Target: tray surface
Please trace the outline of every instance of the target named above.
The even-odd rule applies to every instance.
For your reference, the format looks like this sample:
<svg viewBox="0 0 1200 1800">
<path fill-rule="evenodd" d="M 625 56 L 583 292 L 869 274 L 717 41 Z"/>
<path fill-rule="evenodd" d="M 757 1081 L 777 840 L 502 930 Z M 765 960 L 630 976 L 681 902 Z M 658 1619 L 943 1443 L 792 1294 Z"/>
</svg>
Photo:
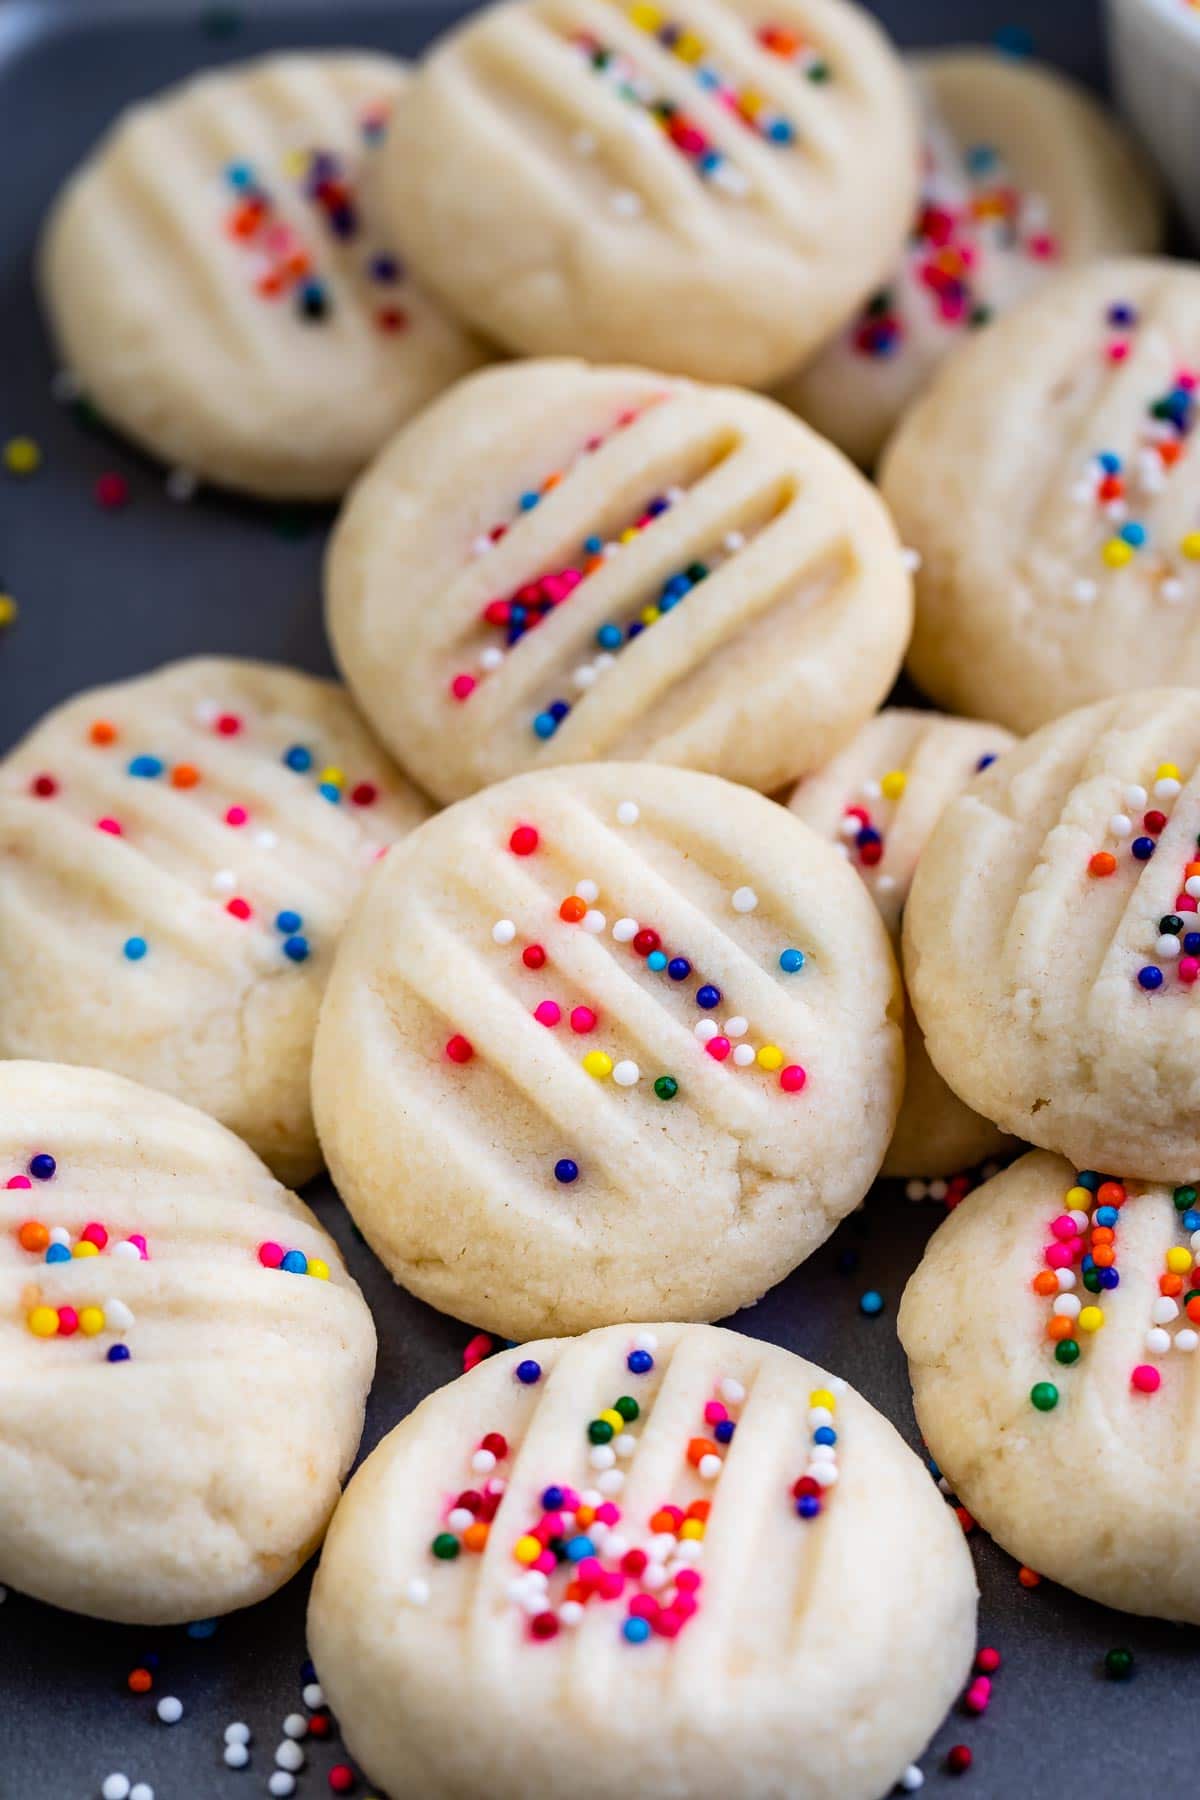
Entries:
<svg viewBox="0 0 1200 1800">
<path fill-rule="evenodd" d="M 251 505 L 203 494 L 186 506 L 167 497 L 161 470 L 80 421 L 51 395 L 54 367 L 30 286 L 34 233 L 58 184 L 123 104 L 208 64 L 292 45 L 361 45 L 412 55 L 465 7 L 408 0 L 267 0 L 206 9 L 202 0 L 0 0 L 0 144 L 6 177 L 0 224 L 0 441 L 27 434 L 41 446 L 43 465 L 28 481 L 0 476 L 0 584 L 21 606 L 17 624 L 0 638 L 0 750 L 8 747 L 46 708 L 80 689 L 199 651 L 259 655 L 321 672 L 331 667 L 320 620 L 320 560 L 329 513 Z M 151 1633 L 74 1618 L 11 1593 L 0 1610 L 0 1800 L 89 1800 L 112 1770 L 152 1785 L 157 1800 L 226 1800 L 265 1792 L 284 1715 L 299 1709 L 308 1572 L 263 1606 L 223 1620 L 209 1636 L 178 1629 Z M 971 1538 L 983 1590 L 979 1638 L 1004 1654 L 986 1717 L 951 1716 L 923 1761 L 927 1792 L 943 1792 L 957 1779 L 943 1769 L 946 1748 L 962 1741 L 975 1753 L 965 1793 L 1052 1800 L 1083 1777 L 1090 1800 L 1121 1800 L 1153 1786 L 1159 1800 L 1194 1791 L 1184 1696 L 1200 1670 L 1192 1631 L 1118 1616 L 1046 1583 L 1026 1591 L 1013 1561 L 977 1532 Z M 823 1250 L 735 1325 L 803 1353 L 848 1378 L 918 1445 L 894 1322 L 900 1294 L 942 1209 L 907 1203 L 898 1184 L 882 1184 Z M 427 1392 L 458 1374 L 469 1330 L 402 1293 L 358 1240 L 327 1181 L 307 1194 L 339 1241 L 377 1319 L 381 1352 L 362 1450 L 366 1451 Z M 1100 87 L 1104 79 L 1097 0 L 885 0 L 873 8 L 905 46 L 1031 37 L 1039 54 Z M 327 1794 L 326 1771 L 345 1755 L 335 1740 L 310 1741 L 296 1796 Z M 222 1764 L 224 1726 L 243 1719 L 255 1734 L 250 1768 L 234 1772 Z M 132 499 L 123 511 L 102 511 L 93 497 L 95 478 L 111 470 L 127 477 Z M 1119 1686 L 1103 1680 L 1103 1652 L 1118 1644 L 1134 1650 L 1136 1678 Z M 125 1676 L 149 1654 L 160 1658 L 154 1696 L 132 1697 Z M 183 1700 L 183 1721 L 171 1728 L 155 1719 L 154 1698 L 166 1693 Z M 857 1302 L 872 1287 L 886 1297 L 882 1317 L 865 1319 Z"/>
</svg>

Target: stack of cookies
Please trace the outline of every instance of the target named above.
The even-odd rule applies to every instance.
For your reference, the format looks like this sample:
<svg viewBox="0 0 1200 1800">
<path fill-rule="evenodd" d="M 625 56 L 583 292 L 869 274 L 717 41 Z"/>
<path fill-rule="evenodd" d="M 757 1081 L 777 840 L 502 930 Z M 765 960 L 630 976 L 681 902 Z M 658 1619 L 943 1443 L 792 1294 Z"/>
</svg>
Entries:
<svg viewBox="0 0 1200 1800">
<path fill-rule="evenodd" d="M 338 1508 L 311 1603 L 312 1652 L 351 1749 L 392 1795 L 600 1800 L 871 1800 L 912 1769 L 971 1667 L 977 1593 L 961 1533 L 915 1456 L 844 1379 L 712 1323 L 752 1303 L 815 1250 L 883 1174 L 942 1185 L 1005 1161 L 937 1231 L 900 1314 L 920 1425 L 950 1485 L 1000 1542 L 1044 1573 L 1114 1605 L 1200 1623 L 1200 1554 L 1184 1501 L 1200 1324 L 1200 721 L 1200 270 L 1161 259 L 1158 187 L 1118 124 L 1058 73 L 955 49 L 906 62 L 849 0 L 511 0 L 474 14 L 410 70 L 381 55 L 296 53 L 205 74 L 121 116 L 55 204 L 40 247 L 41 292 L 59 353 L 107 421 L 187 479 L 260 497 L 341 501 L 324 568 L 327 633 L 345 684 L 214 654 L 64 699 L 0 765 L 0 1325 L 21 1382 L 0 1385 L 0 1578 L 76 1611 L 145 1623 L 214 1615 L 271 1593 L 321 1541 L 357 1447 L 375 1354 L 372 1317 L 327 1235 L 291 1191 L 325 1166 L 370 1248 L 412 1294 L 515 1345 L 429 1399 L 371 1455 Z M 903 666 L 939 711 L 887 702 Z"/>
</svg>

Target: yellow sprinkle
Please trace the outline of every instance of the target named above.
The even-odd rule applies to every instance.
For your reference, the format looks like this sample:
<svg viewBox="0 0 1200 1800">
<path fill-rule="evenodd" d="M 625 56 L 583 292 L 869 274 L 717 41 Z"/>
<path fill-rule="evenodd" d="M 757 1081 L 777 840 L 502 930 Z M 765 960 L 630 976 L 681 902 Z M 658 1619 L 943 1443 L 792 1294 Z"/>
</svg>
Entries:
<svg viewBox="0 0 1200 1800">
<path fill-rule="evenodd" d="M 56 1309 L 48 1306 L 37 1306 L 32 1309 L 27 1317 L 28 1329 L 36 1336 L 46 1338 L 56 1335 L 58 1330 L 58 1318 Z"/>
<path fill-rule="evenodd" d="M 626 529 L 619 534 L 618 542 L 622 544 L 627 544 L 635 540 L 639 534 L 635 528 L 630 527 Z"/>
<path fill-rule="evenodd" d="M 1178 1274 L 1185 1274 L 1191 1271 L 1193 1264 L 1192 1254 L 1185 1247 L 1179 1246 L 1168 1250 L 1166 1257 L 1166 1266 L 1171 1273 Z"/>
<path fill-rule="evenodd" d="M 890 800 L 899 799 L 904 793 L 907 783 L 907 777 L 904 771 L 898 770 L 893 770 L 884 775 L 880 784 L 883 797 Z"/>
<path fill-rule="evenodd" d="M 73 1246 L 72 1253 L 73 1258 L 82 1258 L 93 1257 L 99 1254 L 98 1246 L 89 1240 L 83 1238 Z"/>
<path fill-rule="evenodd" d="M 776 1046 L 769 1044 L 760 1048 L 757 1054 L 757 1063 L 763 1068 L 769 1071 L 774 1071 L 780 1068 L 784 1062 L 783 1052 Z"/>
<path fill-rule="evenodd" d="M 1112 568 L 1119 568 L 1125 566 L 1134 558 L 1134 548 L 1122 538 L 1112 538 L 1106 544 L 1102 552 L 1105 563 Z"/>
<path fill-rule="evenodd" d="M 332 785 L 340 788 L 344 786 L 346 778 L 344 772 L 338 767 L 329 767 L 321 772 L 319 779 L 320 783 Z"/>
<path fill-rule="evenodd" d="M 640 1 L 629 8 L 629 17 L 635 25 L 644 31 L 651 32 L 657 31 L 661 25 L 663 16 L 660 10 L 651 4 L 643 3 Z"/>
<path fill-rule="evenodd" d="M 1200 560 L 1200 531 L 1193 531 L 1186 534 L 1181 541 L 1180 546 L 1181 555 L 1190 560 Z"/>
<path fill-rule="evenodd" d="M 704 42 L 693 33 L 686 31 L 680 35 L 673 47 L 676 57 L 688 64 L 696 64 L 705 53 Z"/>
<path fill-rule="evenodd" d="M 37 443 L 29 437 L 16 437 L 7 441 L 4 447 L 4 464 L 9 473 L 16 476 L 26 476 L 36 472 L 41 462 L 41 450 Z"/>
<path fill-rule="evenodd" d="M 105 1314 L 99 1306 L 89 1306 L 81 1309 L 78 1315 L 79 1328 L 86 1336 L 96 1336 L 105 1329 Z"/>
<path fill-rule="evenodd" d="M 18 614 L 18 608 L 15 599 L 7 593 L 0 592 L 0 629 L 7 627 L 14 623 Z"/>
<path fill-rule="evenodd" d="M 288 153 L 284 160 L 284 171 L 290 178 L 298 178 L 304 176 L 308 171 L 310 159 L 307 153 L 302 150 L 297 149 Z"/>
<path fill-rule="evenodd" d="M 611 1426 L 614 1436 L 625 1429 L 625 1421 L 621 1414 L 614 1409 L 606 1409 L 597 1414 L 598 1418 Z"/>
<path fill-rule="evenodd" d="M 1101 1308 L 1094 1306 L 1083 1307 L 1078 1315 L 1077 1324 L 1080 1330 L 1091 1333 L 1100 1329 L 1105 1324 L 1105 1316 Z"/>
<path fill-rule="evenodd" d="M 307 1268 L 308 1276 L 323 1280 L 329 1280 L 329 1267 L 322 1259 L 309 1258 Z"/>
<path fill-rule="evenodd" d="M 702 1541 L 705 1535 L 705 1527 L 704 1522 L 698 1519 L 685 1519 L 678 1534 L 681 1540 Z"/>
<path fill-rule="evenodd" d="M 1067 1191 L 1065 1198 L 1065 1206 L 1068 1211 L 1082 1210 L 1089 1211 L 1094 1198 L 1089 1190 L 1080 1186 L 1075 1186 Z"/>
<path fill-rule="evenodd" d="M 517 1540 L 514 1546 L 513 1553 L 515 1560 L 522 1565 L 532 1564 L 541 1554 L 542 1546 L 538 1539 L 531 1535 L 524 1535 Z"/>
<path fill-rule="evenodd" d="M 587 1053 L 582 1060 L 582 1066 L 588 1074 L 599 1080 L 605 1079 L 611 1074 L 613 1066 L 612 1059 L 604 1052 L 596 1050 Z"/>
<path fill-rule="evenodd" d="M 763 96 L 751 90 L 747 90 L 740 95 L 738 101 L 738 109 L 748 117 L 754 117 L 766 104 Z"/>
<path fill-rule="evenodd" d="M 649 605 L 642 610 L 640 616 L 640 620 L 642 624 L 647 626 L 651 625 L 659 619 L 660 615 L 660 611 L 658 607 L 653 605 Z"/>
<path fill-rule="evenodd" d="M 1158 766 L 1155 777 L 1156 780 L 1171 779 L 1177 780 L 1181 779 L 1179 767 L 1173 763 L 1165 762 Z"/>
<path fill-rule="evenodd" d="M 810 1392 L 809 1401 L 810 1408 L 823 1408 L 830 1411 L 835 1410 L 835 1398 L 831 1391 L 823 1388 L 819 1388 Z"/>
</svg>

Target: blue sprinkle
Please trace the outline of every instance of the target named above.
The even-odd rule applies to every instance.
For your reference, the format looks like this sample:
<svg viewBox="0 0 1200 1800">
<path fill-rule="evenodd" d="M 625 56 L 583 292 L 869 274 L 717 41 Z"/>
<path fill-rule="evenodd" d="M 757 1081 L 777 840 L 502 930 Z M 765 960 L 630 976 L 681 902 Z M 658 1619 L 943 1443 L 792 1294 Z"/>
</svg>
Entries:
<svg viewBox="0 0 1200 1800">
<path fill-rule="evenodd" d="M 698 166 L 702 174 L 711 174 L 722 164 L 723 158 L 721 153 L 710 149 L 702 154 L 698 162 Z"/>
<path fill-rule="evenodd" d="M 722 998 L 721 991 L 715 985 L 705 984 L 698 989 L 696 995 L 697 1005 L 704 1010 L 711 1010 L 719 1006 Z"/>
<path fill-rule="evenodd" d="M 369 271 L 372 279 L 382 283 L 394 283 L 399 277 L 399 265 L 395 257 L 386 253 L 381 253 L 374 256 L 369 263 Z"/>
<path fill-rule="evenodd" d="M 1163 985 L 1163 973 L 1159 967 L 1152 965 L 1147 965 L 1139 970 L 1137 978 L 1140 986 L 1147 991 L 1155 991 Z"/>
<path fill-rule="evenodd" d="M 570 704 L 560 699 L 553 702 L 547 710 L 558 724 L 569 714 Z"/>
<path fill-rule="evenodd" d="M 296 963 L 301 963 L 307 960 L 310 953 L 310 947 L 307 939 L 303 935 L 290 935 L 284 942 L 282 947 L 285 955 L 290 960 Z"/>
<path fill-rule="evenodd" d="M 976 772 L 981 772 L 988 768 L 996 761 L 996 757 L 995 753 L 986 753 L 979 758 L 976 765 Z"/>
<path fill-rule="evenodd" d="M 283 910 L 276 916 L 275 925 L 278 931 L 285 934 L 291 934 L 299 930 L 303 923 L 301 915 L 292 910 Z"/>
<path fill-rule="evenodd" d="M 1113 475 L 1120 473 L 1122 466 L 1122 459 L 1117 453 L 1105 451 L 1099 454 L 1097 460 L 1101 468 L 1106 474 Z"/>
<path fill-rule="evenodd" d="M 791 144 L 794 140 L 794 129 L 786 119 L 776 118 L 771 121 L 767 129 L 767 135 L 770 141 L 780 144 Z"/>
<path fill-rule="evenodd" d="M 806 959 L 803 952 L 794 948 L 785 948 L 779 956 L 779 966 L 785 973 L 795 973 L 804 968 Z"/>
<path fill-rule="evenodd" d="M 724 1445 L 732 1441 L 736 1428 L 735 1422 L 731 1420 L 726 1420 L 718 1423 L 713 1430 L 716 1441 Z"/>
<path fill-rule="evenodd" d="M 231 186 L 238 190 L 245 190 L 251 188 L 255 182 L 252 169 L 247 163 L 234 163 L 227 166 L 226 177 Z"/>
<path fill-rule="evenodd" d="M 537 506 L 541 497 L 539 493 L 532 491 L 527 491 L 520 496 L 519 507 L 522 512 L 529 512 Z"/>
<path fill-rule="evenodd" d="M 1200 932 L 1193 932 L 1185 933 L 1183 941 L 1183 948 L 1186 953 L 1193 956 L 1200 955 Z"/>
<path fill-rule="evenodd" d="M 1182 1216 L 1182 1228 L 1190 1233 L 1200 1230 L 1200 1213 L 1190 1210 Z"/>
<path fill-rule="evenodd" d="M 127 772 L 132 776 L 138 778 L 151 779 L 159 777 L 163 773 L 164 765 L 161 759 L 153 755 L 143 754 L 133 758 L 128 765 Z"/>
<path fill-rule="evenodd" d="M 556 1163 L 554 1172 L 556 1178 L 560 1183 L 567 1184 L 573 1183 L 577 1179 L 579 1172 L 578 1166 L 572 1159 L 563 1158 Z"/>
<path fill-rule="evenodd" d="M 147 955 L 148 947 L 146 940 L 139 936 L 130 936 L 123 945 L 123 953 L 128 960 L 135 962 L 142 960 Z"/>
<path fill-rule="evenodd" d="M 130 1360 L 130 1350 L 123 1344 L 115 1344 L 108 1349 L 106 1360 L 110 1363 L 116 1363 Z"/>
<path fill-rule="evenodd" d="M 828 1446 L 836 1445 L 837 1439 L 837 1433 L 832 1427 L 822 1426 L 813 1432 L 813 1443 Z"/>
<path fill-rule="evenodd" d="M 289 1250 L 285 1254 L 279 1267 L 285 1272 L 295 1274 L 306 1274 L 308 1266 L 307 1258 L 304 1253 L 297 1250 Z"/>
<path fill-rule="evenodd" d="M 610 651 L 619 648 L 622 642 L 622 633 L 620 627 L 613 623 L 607 623 L 598 629 L 596 636 L 596 641 L 599 647 Z"/>
<path fill-rule="evenodd" d="M 535 1360 L 527 1359 L 518 1364 L 516 1371 L 516 1377 L 524 1385 L 534 1385 L 541 1379 L 541 1367 Z"/>
<path fill-rule="evenodd" d="M 1135 324 L 1138 316 L 1135 308 L 1127 303 L 1116 303 L 1108 309 L 1108 322 L 1115 326 L 1129 326 Z"/>
<path fill-rule="evenodd" d="M 969 146 L 966 159 L 972 173 L 983 173 L 995 167 L 999 155 L 993 146 L 984 144 Z"/>
<path fill-rule="evenodd" d="M 1104 1228 L 1110 1228 L 1116 1225 L 1119 1216 L 1117 1208 L 1109 1206 L 1101 1206 L 1095 1211 L 1094 1222 Z"/>
<path fill-rule="evenodd" d="M 1104 1176 L 1094 1171 L 1086 1170 L 1077 1174 L 1075 1184 L 1083 1187 L 1094 1193 L 1103 1184 Z"/>
<path fill-rule="evenodd" d="M 567 1540 L 565 1547 L 565 1553 L 568 1560 L 573 1563 L 578 1563 L 586 1558 L 595 1554 L 595 1544 L 591 1538 L 585 1535 L 579 1535 Z"/>
<path fill-rule="evenodd" d="M 57 1165 L 54 1157 L 47 1153 L 39 1153 L 30 1160 L 28 1166 L 28 1173 L 36 1180 L 45 1182 L 52 1179 L 56 1171 Z"/>
<path fill-rule="evenodd" d="M 627 1367 L 632 1374 L 643 1374 L 648 1373 L 653 1369 L 654 1363 L 652 1355 L 648 1352 L 643 1350 L 634 1350 L 627 1356 Z"/>
<path fill-rule="evenodd" d="M 1107 1290 L 1115 1289 L 1119 1284 L 1120 1276 L 1117 1268 L 1110 1267 L 1097 1272 L 1101 1288 Z"/>
<path fill-rule="evenodd" d="M 335 784 L 328 782 L 323 782 L 318 785 L 318 791 L 322 797 L 332 804 L 341 804 L 341 791 Z"/>
<path fill-rule="evenodd" d="M 817 1517 L 821 1510 L 821 1503 L 819 1497 L 815 1495 L 804 1495 L 796 1500 L 795 1509 L 799 1517 L 807 1520 Z"/>
<path fill-rule="evenodd" d="M 1155 845 L 1153 838 L 1143 836 L 1134 839 L 1130 850 L 1136 859 L 1144 862 L 1149 860 L 1154 855 Z"/>
<path fill-rule="evenodd" d="M 533 721 L 533 728 L 535 735 L 544 740 L 551 738 L 556 732 L 558 725 L 558 721 L 550 712 L 544 712 L 537 715 Z"/>
<path fill-rule="evenodd" d="M 53 1243 L 47 1249 L 45 1257 L 46 1263 L 56 1263 L 71 1261 L 71 1252 L 65 1244 Z"/>
<path fill-rule="evenodd" d="M 284 764 L 294 772 L 303 773 L 308 771 L 311 767 L 313 759 L 312 754 L 307 748 L 301 745 L 294 745 L 285 752 L 283 758 Z"/>
<path fill-rule="evenodd" d="M 603 549 L 603 540 L 595 534 L 584 540 L 583 548 L 586 554 L 592 556 L 599 555 Z"/>
<path fill-rule="evenodd" d="M 541 1497 L 541 1505 L 545 1511 L 558 1511 L 563 1506 L 565 1498 L 565 1491 L 560 1487 L 552 1485 L 543 1490 Z"/>
<path fill-rule="evenodd" d="M 631 641 L 642 634 L 646 628 L 642 622 L 638 621 L 634 621 L 628 626 L 626 634 L 627 641 Z"/>
<path fill-rule="evenodd" d="M 656 949 L 647 958 L 647 967 L 656 972 L 660 972 L 666 968 L 668 960 L 664 952 Z"/>
<path fill-rule="evenodd" d="M 214 1636 L 218 1628 L 218 1621 L 213 1618 L 190 1622 L 186 1627 L 186 1635 L 193 1640 L 205 1640 Z"/>
<path fill-rule="evenodd" d="M 651 1627 L 646 1619 L 636 1616 L 625 1619 L 621 1631 L 628 1642 L 635 1644 L 644 1643 L 650 1636 Z"/>
<path fill-rule="evenodd" d="M 882 842 L 881 834 L 876 830 L 870 827 L 863 827 L 857 834 L 855 841 L 857 847 L 862 848 Z"/>
<path fill-rule="evenodd" d="M 677 957 L 670 960 L 667 966 L 667 973 L 671 979 L 678 982 L 686 979 L 692 973 L 692 966 L 686 958 Z"/>
<path fill-rule="evenodd" d="M 1144 525 L 1134 520 L 1125 524 L 1120 528 L 1119 537 L 1126 543 L 1135 548 L 1142 548 L 1147 540 L 1147 533 Z"/>
<path fill-rule="evenodd" d="M 1089 1273 L 1094 1271 L 1096 1266 L 1093 1258 L 1091 1254 L 1087 1252 L 1082 1259 L 1081 1264 L 1081 1271 L 1084 1273 Z"/>
<path fill-rule="evenodd" d="M 862 1295 L 859 1304 L 860 1310 L 866 1317 L 874 1317 L 879 1315 L 884 1307 L 884 1298 L 878 1291 L 869 1290 Z"/>
</svg>

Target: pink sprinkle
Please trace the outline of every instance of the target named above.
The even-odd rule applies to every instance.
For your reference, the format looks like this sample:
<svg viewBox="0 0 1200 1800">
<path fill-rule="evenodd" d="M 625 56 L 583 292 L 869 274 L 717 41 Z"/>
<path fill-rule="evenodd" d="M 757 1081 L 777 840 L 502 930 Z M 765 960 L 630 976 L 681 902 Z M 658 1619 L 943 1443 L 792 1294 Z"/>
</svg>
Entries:
<svg viewBox="0 0 1200 1800">
<path fill-rule="evenodd" d="M 557 1003 L 548 999 L 540 1002 L 534 1011 L 534 1018 L 545 1027 L 555 1027 L 561 1020 L 561 1009 Z"/>
<path fill-rule="evenodd" d="M 535 1570 L 548 1576 L 554 1573 L 557 1568 L 557 1559 L 551 1551 L 545 1550 L 534 1560 L 532 1566 Z"/>
<path fill-rule="evenodd" d="M 84 1240 L 94 1244 L 102 1251 L 108 1243 L 108 1233 L 105 1227 L 97 1222 L 89 1222 L 84 1228 L 81 1235 Z"/>
<path fill-rule="evenodd" d="M 464 1349 L 462 1361 L 464 1373 L 468 1372 L 493 1352 L 495 1347 L 493 1338 L 484 1333 L 479 1333 L 472 1337 Z"/>
<path fill-rule="evenodd" d="M 1130 350 L 1129 340 L 1114 340 L 1107 348 L 1106 353 L 1108 360 L 1114 364 L 1119 364 L 1127 360 Z"/>
<path fill-rule="evenodd" d="M 225 815 L 225 822 L 232 827 L 240 827 L 246 824 L 248 818 L 248 814 L 245 808 L 239 805 L 229 807 Z"/>
<path fill-rule="evenodd" d="M 1177 965 L 1178 975 L 1181 982 L 1189 985 L 1195 982 L 1200 974 L 1200 961 L 1193 957 L 1181 957 Z"/>
<path fill-rule="evenodd" d="M 659 1604 L 650 1594 L 638 1593 L 631 1600 L 629 1606 L 629 1616 L 653 1620 L 659 1611 Z"/>
<path fill-rule="evenodd" d="M 675 1587 L 679 1593 L 693 1593 L 699 1589 L 702 1584 L 703 1577 L 699 1571 L 692 1569 L 685 1569 L 680 1571 L 676 1577 Z"/>
<path fill-rule="evenodd" d="M 1044 1259 L 1049 1268 L 1058 1269 L 1069 1267 L 1072 1259 L 1071 1251 L 1065 1244 L 1055 1243 L 1046 1247 L 1044 1254 Z"/>
<path fill-rule="evenodd" d="M 1161 1375 L 1158 1369 L 1151 1365 L 1143 1364 L 1134 1367 L 1131 1376 L 1131 1383 L 1135 1390 L 1144 1393 L 1152 1393 L 1158 1390 L 1161 1384 Z"/>
<path fill-rule="evenodd" d="M 242 722 L 239 716 L 229 713 L 224 713 L 217 716 L 214 728 L 217 734 L 225 736 L 235 736 L 241 731 Z"/>
<path fill-rule="evenodd" d="M 234 917 L 244 921 L 249 920 L 252 916 L 252 910 L 248 902 L 243 898 L 237 897 L 227 902 L 226 911 Z"/>
<path fill-rule="evenodd" d="M 128 1241 L 138 1247 L 141 1260 L 149 1260 L 149 1257 L 146 1238 L 143 1234 L 138 1233 L 134 1233 L 129 1236 Z"/>
<path fill-rule="evenodd" d="M 653 1628 L 657 1635 L 673 1640 L 680 1633 L 684 1620 L 672 1609 L 664 1609 L 653 1621 Z"/>
<path fill-rule="evenodd" d="M 616 1600 L 622 1596 L 626 1584 L 624 1575 L 617 1571 L 602 1571 L 602 1576 L 599 1585 L 599 1592 L 604 1600 Z"/>
<path fill-rule="evenodd" d="M 806 1085 L 807 1077 L 806 1071 L 799 1065 L 788 1065 L 780 1072 L 780 1087 L 787 1092 L 799 1092 Z"/>
<path fill-rule="evenodd" d="M 586 1006 L 580 1006 L 573 1009 L 570 1016 L 570 1022 L 572 1030 L 580 1034 L 586 1034 L 595 1028 L 597 1021 L 597 1015 L 594 1010 Z"/>
<path fill-rule="evenodd" d="M 59 1334 L 63 1336 L 72 1336 L 78 1327 L 78 1315 L 75 1309 L 69 1306 L 63 1306 L 58 1309 L 58 1324 Z"/>
<path fill-rule="evenodd" d="M 616 1525 L 619 1521 L 621 1516 L 620 1511 L 612 1502 L 603 1502 L 596 1510 L 596 1519 L 603 1524 L 610 1526 Z"/>
<path fill-rule="evenodd" d="M 32 1184 L 29 1178 L 23 1175 L 19 1175 L 9 1179 L 6 1184 L 7 1189 L 12 1190 L 27 1190 L 31 1188 Z"/>
<path fill-rule="evenodd" d="M 683 1591 L 679 1591 L 671 1605 L 670 1611 L 684 1619 L 692 1617 L 698 1609 L 698 1603 L 693 1594 Z"/>
<path fill-rule="evenodd" d="M 97 829 L 106 833 L 119 837 L 123 835 L 122 828 L 118 821 L 110 817 L 104 817 L 97 821 Z"/>
<path fill-rule="evenodd" d="M 1041 260 L 1048 260 L 1054 258 L 1058 252 L 1057 240 L 1051 234 L 1037 234 L 1029 239 L 1028 247 L 1032 256 Z"/>
<path fill-rule="evenodd" d="M 732 1047 L 729 1039 L 719 1034 L 708 1039 L 704 1047 L 708 1054 L 718 1062 L 722 1062 L 729 1056 Z"/>
<path fill-rule="evenodd" d="M 474 690 L 477 685 L 476 678 L 468 673 L 460 673 L 454 677 L 451 683 L 451 692 L 453 697 L 460 701 L 465 701 Z"/>
<path fill-rule="evenodd" d="M 1062 1214 L 1055 1218 L 1051 1225 L 1051 1230 L 1055 1237 L 1061 1240 L 1071 1239 L 1077 1235 L 1077 1228 L 1074 1220 L 1068 1214 Z"/>
<path fill-rule="evenodd" d="M 1185 892 L 1177 895 L 1174 908 L 1176 912 L 1189 911 L 1194 913 L 1197 909 L 1196 900 Z"/>
<path fill-rule="evenodd" d="M 729 1416 L 726 1408 L 721 1402 L 711 1401 L 705 1404 L 704 1417 L 706 1423 L 713 1425 L 725 1422 Z"/>
<path fill-rule="evenodd" d="M 267 1241 L 260 1245 L 258 1251 L 258 1258 L 263 1267 L 274 1269 L 281 1265 L 285 1253 L 283 1246 L 273 1241 Z"/>
</svg>

